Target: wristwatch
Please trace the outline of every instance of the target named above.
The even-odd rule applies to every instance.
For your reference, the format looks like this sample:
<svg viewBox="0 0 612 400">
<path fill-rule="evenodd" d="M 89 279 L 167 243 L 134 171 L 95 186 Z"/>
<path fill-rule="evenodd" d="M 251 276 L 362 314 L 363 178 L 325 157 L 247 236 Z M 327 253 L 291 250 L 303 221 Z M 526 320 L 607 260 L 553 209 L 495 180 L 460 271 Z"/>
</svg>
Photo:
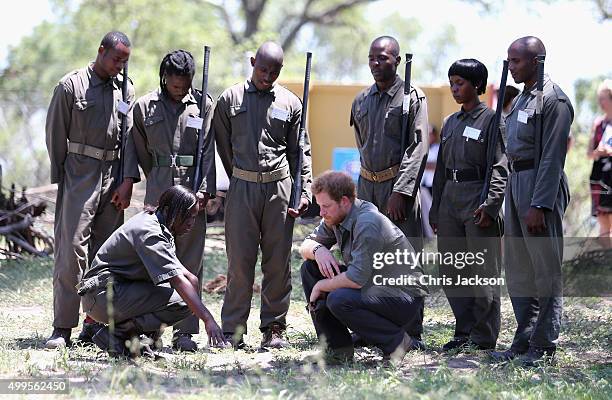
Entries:
<svg viewBox="0 0 612 400">
<path fill-rule="evenodd" d="M 317 244 L 313 249 L 312 251 L 313 257 L 316 257 L 316 251 L 322 247 L 325 247 L 321 244 Z"/>
</svg>

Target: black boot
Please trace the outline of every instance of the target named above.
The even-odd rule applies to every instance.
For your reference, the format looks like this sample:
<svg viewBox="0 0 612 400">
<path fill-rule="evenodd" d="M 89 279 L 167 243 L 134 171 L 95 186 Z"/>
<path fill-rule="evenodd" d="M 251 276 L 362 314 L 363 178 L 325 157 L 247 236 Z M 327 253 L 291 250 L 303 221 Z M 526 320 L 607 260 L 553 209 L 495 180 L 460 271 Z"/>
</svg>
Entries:
<svg viewBox="0 0 612 400">
<path fill-rule="evenodd" d="M 84 344 L 93 344 L 92 338 L 100 329 L 104 327 L 104 325 L 100 323 L 96 322 L 91 323 L 83 321 L 83 327 L 77 339 L 79 343 Z"/>
<path fill-rule="evenodd" d="M 52 334 L 46 342 L 45 344 L 45 348 L 52 349 L 71 346 L 70 335 L 71 337 L 71 328 L 58 328 L 54 327 Z"/>
</svg>

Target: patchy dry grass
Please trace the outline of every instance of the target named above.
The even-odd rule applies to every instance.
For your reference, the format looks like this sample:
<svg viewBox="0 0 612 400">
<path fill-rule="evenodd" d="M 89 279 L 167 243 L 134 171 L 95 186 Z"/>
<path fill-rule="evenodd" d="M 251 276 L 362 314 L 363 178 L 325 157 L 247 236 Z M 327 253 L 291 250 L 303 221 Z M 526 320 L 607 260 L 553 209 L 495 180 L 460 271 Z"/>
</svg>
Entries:
<svg viewBox="0 0 612 400">
<path fill-rule="evenodd" d="M 566 300 L 561 346 L 555 365 L 526 370 L 512 364 L 494 365 L 483 352 L 473 351 L 443 355 L 438 349 L 452 336 L 452 316 L 445 298 L 438 293 L 427 299 L 425 335 L 429 350 L 410 353 L 400 368 L 384 367 L 379 351 L 368 349 L 358 350 L 355 364 L 339 367 L 312 366 L 301 361 L 307 356 L 317 352 L 316 336 L 305 309 L 299 276 L 299 260 L 294 252 L 292 303 L 288 319 L 290 348 L 266 352 L 207 349 L 204 332 L 196 337 L 202 348 L 197 354 L 173 353 L 167 347 L 159 360 L 112 361 L 92 347 L 82 347 L 53 351 L 43 349 L 44 340 L 51 331 L 52 311 L 52 261 L 2 262 L 0 269 L 0 377 L 61 377 L 70 379 L 70 396 L 82 398 L 110 397 L 185 398 L 432 398 L 532 399 L 551 398 L 609 399 L 612 395 L 610 380 L 612 370 L 611 334 L 612 314 L 609 300 L 600 298 L 575 298 Z M 225 272 L 226 264 L 221 228 L 211 228 L 209 232 L 204 279 L 208 279 Z M 515 325 L 509 301 L 504 299 L 500 348 L 509 345 Z M 260 299 L 256 297 L 253 301 L 246 342 L 257 348 L 261 338 L 258 327 Z M 219 316 L 223 295 L 204 295 L 204 300 L 215 316 Z M 171 333 L 169 329 L 162 338 L 169 346 Z M 296 237 L 303 236 L 304 226 L 296 228 Z"/>
</svg>

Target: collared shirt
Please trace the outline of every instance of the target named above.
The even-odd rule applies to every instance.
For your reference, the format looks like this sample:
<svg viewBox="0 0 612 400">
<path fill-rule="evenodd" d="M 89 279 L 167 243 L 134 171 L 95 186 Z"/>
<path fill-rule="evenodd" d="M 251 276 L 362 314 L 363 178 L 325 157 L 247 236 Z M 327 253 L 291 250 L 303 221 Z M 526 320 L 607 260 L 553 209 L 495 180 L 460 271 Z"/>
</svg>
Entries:
<svg viewBox="0 0 612 400">
<path fill-rule="evenodd" d="M 252 81 L 248 80 L 242 84 L 237 84 L 225 90 L 219 98 L 216 105 L 212 124 L 219 155 L 226 171 L 231 178 L 233 166 L 247 171 L 266 172 L 289 166 L 293 177 L 297 168 L 299 147 L 298 143 L 302 104 L 298 97 L 283 86 L 276 84 L 268 91 L 258 91 Z M 311 167 L 310 141 L 308 133 L 304 131 L 303 160 L 301 173 L 302 185 L 302 196 L 310 199 Z"/>
<path fill-rule="evenodd" d="M 472 110 L 467 112 L 462 109 L 448 117 L 445 121 L 441 131 L 441 143 L 437 161 L 432 192 L 432 206 L 430 212 L 430 221 L 437 222 L 437 212 L 445 186 L 450 184 L 453 188 L 452 194 L 461 197 L 463 204 L 468 196 L 473 198 L 475 207 L 479 206 L 478 201 L 486 173 L 488 144 L 493 131 L 492 125 L 496 113 L 481 102 Z M 508 174 L 506 157 L 503 151 L 504 130 L 502 125 L 501 130 L 495 130 L 498 134 L 492 174 L 485 210 L 492 218 L 496 218 L 503 201 L 504 192 Z M 484 179 L 480 181 L 454 182 L 446 178 L 446 169 L 453 170 L 478 170 Z"/>
<path fill-rule="evenodd" d="M 529 188 L 529 193 L 532 193 L 531 205 L 553 209 L 563 171 L 567 149 L 567 141 L 574 116 L 574 112 L 571 102 L 562 90 L 545 75 L 543 89 L 542 130 L 539 134 L 541 138 L 541 154 L 536 156 L 536 128 L 535 124 L 536 116 L 536 87 L 525 90 L 514 99 L 512 109 L 506 119 L 507 152 L 509 161 L 530 160 L 539 157 L 539 165 L 533 191 Z"/>
<path fill-rule="evenodd" d="M 369 171 L 378 172 L 400 163 L 400 170 L 394 185 L 393 191 L 411 196 L 415 196 L 420 183 L 422 172 L 422 167 L 426 161 L 428 149 L 428 128 L 427 105 L 424 93 L 418 88 L 412 86 L 410 93 L 410 111 L 412 119 L 407 142 L 408 148 L 404 154 L 400 154 L 403 116 L 404 81 L 397 75 L 393 85 L 382 93 L 375 84 L 365 89 L 357 95 L 352 104 L 350 123 L 354 128 L 357 146 L 359 150 L 362 166 Z"/>
<path fill-rule="evenodd" d="M 375 253 L 382 254 L 396 254 L 397 250 L 403 254 L 405 250 L 414 254 L 414 250 L 407 239 L 398 227 L 382 214 L 378 210 L 373 204 L 362 200 L 356 199 L 345 219 L 339 225 L 329 226 L 323 220 L 307 238 L 322 244 L 329 249 L 335 244 L 339 246 L 342 256 L 342 261 L 347 267 L 346 275 L 352 281 L 362 286 L 371 285 L 375 269 L 373 269 Z M 420 265 L 400 265 L 392 261 L 379 270 L 384 277 L 389 270 L 400 268 L 402 274 L 413 276 L 415 285 L 402 285 L 401 289 L 413 295 L 420 296 L 427 294 L 427 290 L 419 281 L 422 271 Z"/>
<path fill-rule="evenodd" d="M 179 184 L 192 188 L 195 171 L 195 166 L 156 166 L 155 159 L 160 158 L 168 161 L 172 155 L 192 156 L 195 165 L 198 136 L 202 131 L 204 135 L 204 141 L 202 162 L 200 167 L 202 172 L 202 182 L 199 190 L 215 195 L 216 189 L 216 172 L 214 160 L 214 139 L 210 131 L 210 124 L 212 117 L 212 98 L 207 95 L 206 114 L 203 130 L 188 126 L 188 119 L 193 118 L 198 118 L 200 113 L 199 106 L 201 99 L 200 92 L 191 91 L 184 97 L 180 103 L 175 103 L 158 89 L 138 99 L 134 108 L 134 124 L 131 137 L 133 141 L 132 145 L 137 153 L 139 162 L 147 177 L 147 185 L 145 199 L 145 204 L 156 205 L 161 194 L 170 187 Z"/>
<path fill-rule="evenodd" d="M 83 275 L 83 280 L 110 272 L 113 278 L 118 280 L 141 281 L 148 281 L 157 284 L 165 282 L 175 276 L 183 274 L 185 268 L 177 258 L 173 235 L 159 220 L 157 215 L 144 211 L 137 214 L 125 223 L 106 240 L 96 255 L 89 270 Z"/>
<path fill-rule="evenodd" d="M 68 141 L 92 146 L 106 150 L 115 150 L 121 147 L 121 118 L 117 108 L 118 103 L 122 98 L 121 88 L 122 84 L 122 75 L 104 81 L 93 71 L 93 63 L 89 66 L 72 72 L 63 77 L 55 88 L 47 114 L 46 127 L 46 142 L 51 164 L 51 183 L 60 183 L 65 171 L 64 164 L 69 156 L 68 149 Z M 93 158 L 79 155 L 70 154 L 70 157 L 78 157 L 79 168 L 85 175 L 85 164 L 88 171 L 98 171 L 101 161 Z M 124 164 L 126 172 L 125 176 L 132 176 L 129 172 L 138 171 L 136 156 L 125 154 Z M 128 85 L 128 102 L 133 105 L 134 89 L 130 81 Z M 131 124 L 131 110 L 127 117 L 129 131 Z M 97 178 L 92 177 L 92 183 L 97 182 Z"/>
</svg>

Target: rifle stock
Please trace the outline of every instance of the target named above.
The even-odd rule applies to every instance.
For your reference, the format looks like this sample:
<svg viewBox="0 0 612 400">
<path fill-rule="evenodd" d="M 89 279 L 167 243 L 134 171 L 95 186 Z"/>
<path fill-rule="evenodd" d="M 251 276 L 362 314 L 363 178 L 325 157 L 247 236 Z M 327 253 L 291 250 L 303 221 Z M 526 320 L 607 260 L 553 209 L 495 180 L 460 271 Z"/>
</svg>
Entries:
<svg viewBox="0 0 612 400">
<path fill-rule="evenodd" d="M 298 210 L 301 201 L 302 181 L 303 151 L 304 141 L 306 126 L 310 79 L 312 52 L 306 52 L 306 65 L 301 117 L 298 140 L 298 160 L 296 170 L 294 171 L 293 184 L 291 196 L 290 205 L 293 209 Z"/>
<path fill-rule="evenodd" d="M 202 163 L 205 129 L 204 125 L 206 120 L 206 102 L 208 85 L 210 50 L 210 46 L 204 46 L 203 76 L 202 83 L 202 89 L 200 105 L 199 104 L 200 111 L 199 115 L 202 120 L 202 126 L 198 131 L 198 138 L 194 168 L 194 177 L 192 191 L 197 192 L 201 184 L 202 176 L 201 163 Z"/>
<path fill-rule="evenodd" d="M 481 192 L 479 202 L 481 205 L 485 203 L 488 196 L 493 170 L 493 166 L 497 147 L 498 133 L 501 121 L 501 116 L 503 109 L 503 102 L 505 95 L 508 72 L 508 61 L 504 59 L 501 79 L 498 93 L 495 116 L 494 116 L 491 133 L 488 138 L 487 146 L 486 161 L 487 162 L 486 167 L 485 179 L 482 191 Z"/>
<path fill-rule="evenodd" d="M 121 137 L 120 152 L 119 175 L 119 184 L 123 183 L 124 173 L 124 157 L 126 140 L 127 124 L 127 114 L 121 113 Z M 126 61 L 124 66 L 123 73 L 123 78 L 121 90 L 122 94 L 122 101 L 127 104 L 128 102 L 128 62 Z"/>
</svg>

